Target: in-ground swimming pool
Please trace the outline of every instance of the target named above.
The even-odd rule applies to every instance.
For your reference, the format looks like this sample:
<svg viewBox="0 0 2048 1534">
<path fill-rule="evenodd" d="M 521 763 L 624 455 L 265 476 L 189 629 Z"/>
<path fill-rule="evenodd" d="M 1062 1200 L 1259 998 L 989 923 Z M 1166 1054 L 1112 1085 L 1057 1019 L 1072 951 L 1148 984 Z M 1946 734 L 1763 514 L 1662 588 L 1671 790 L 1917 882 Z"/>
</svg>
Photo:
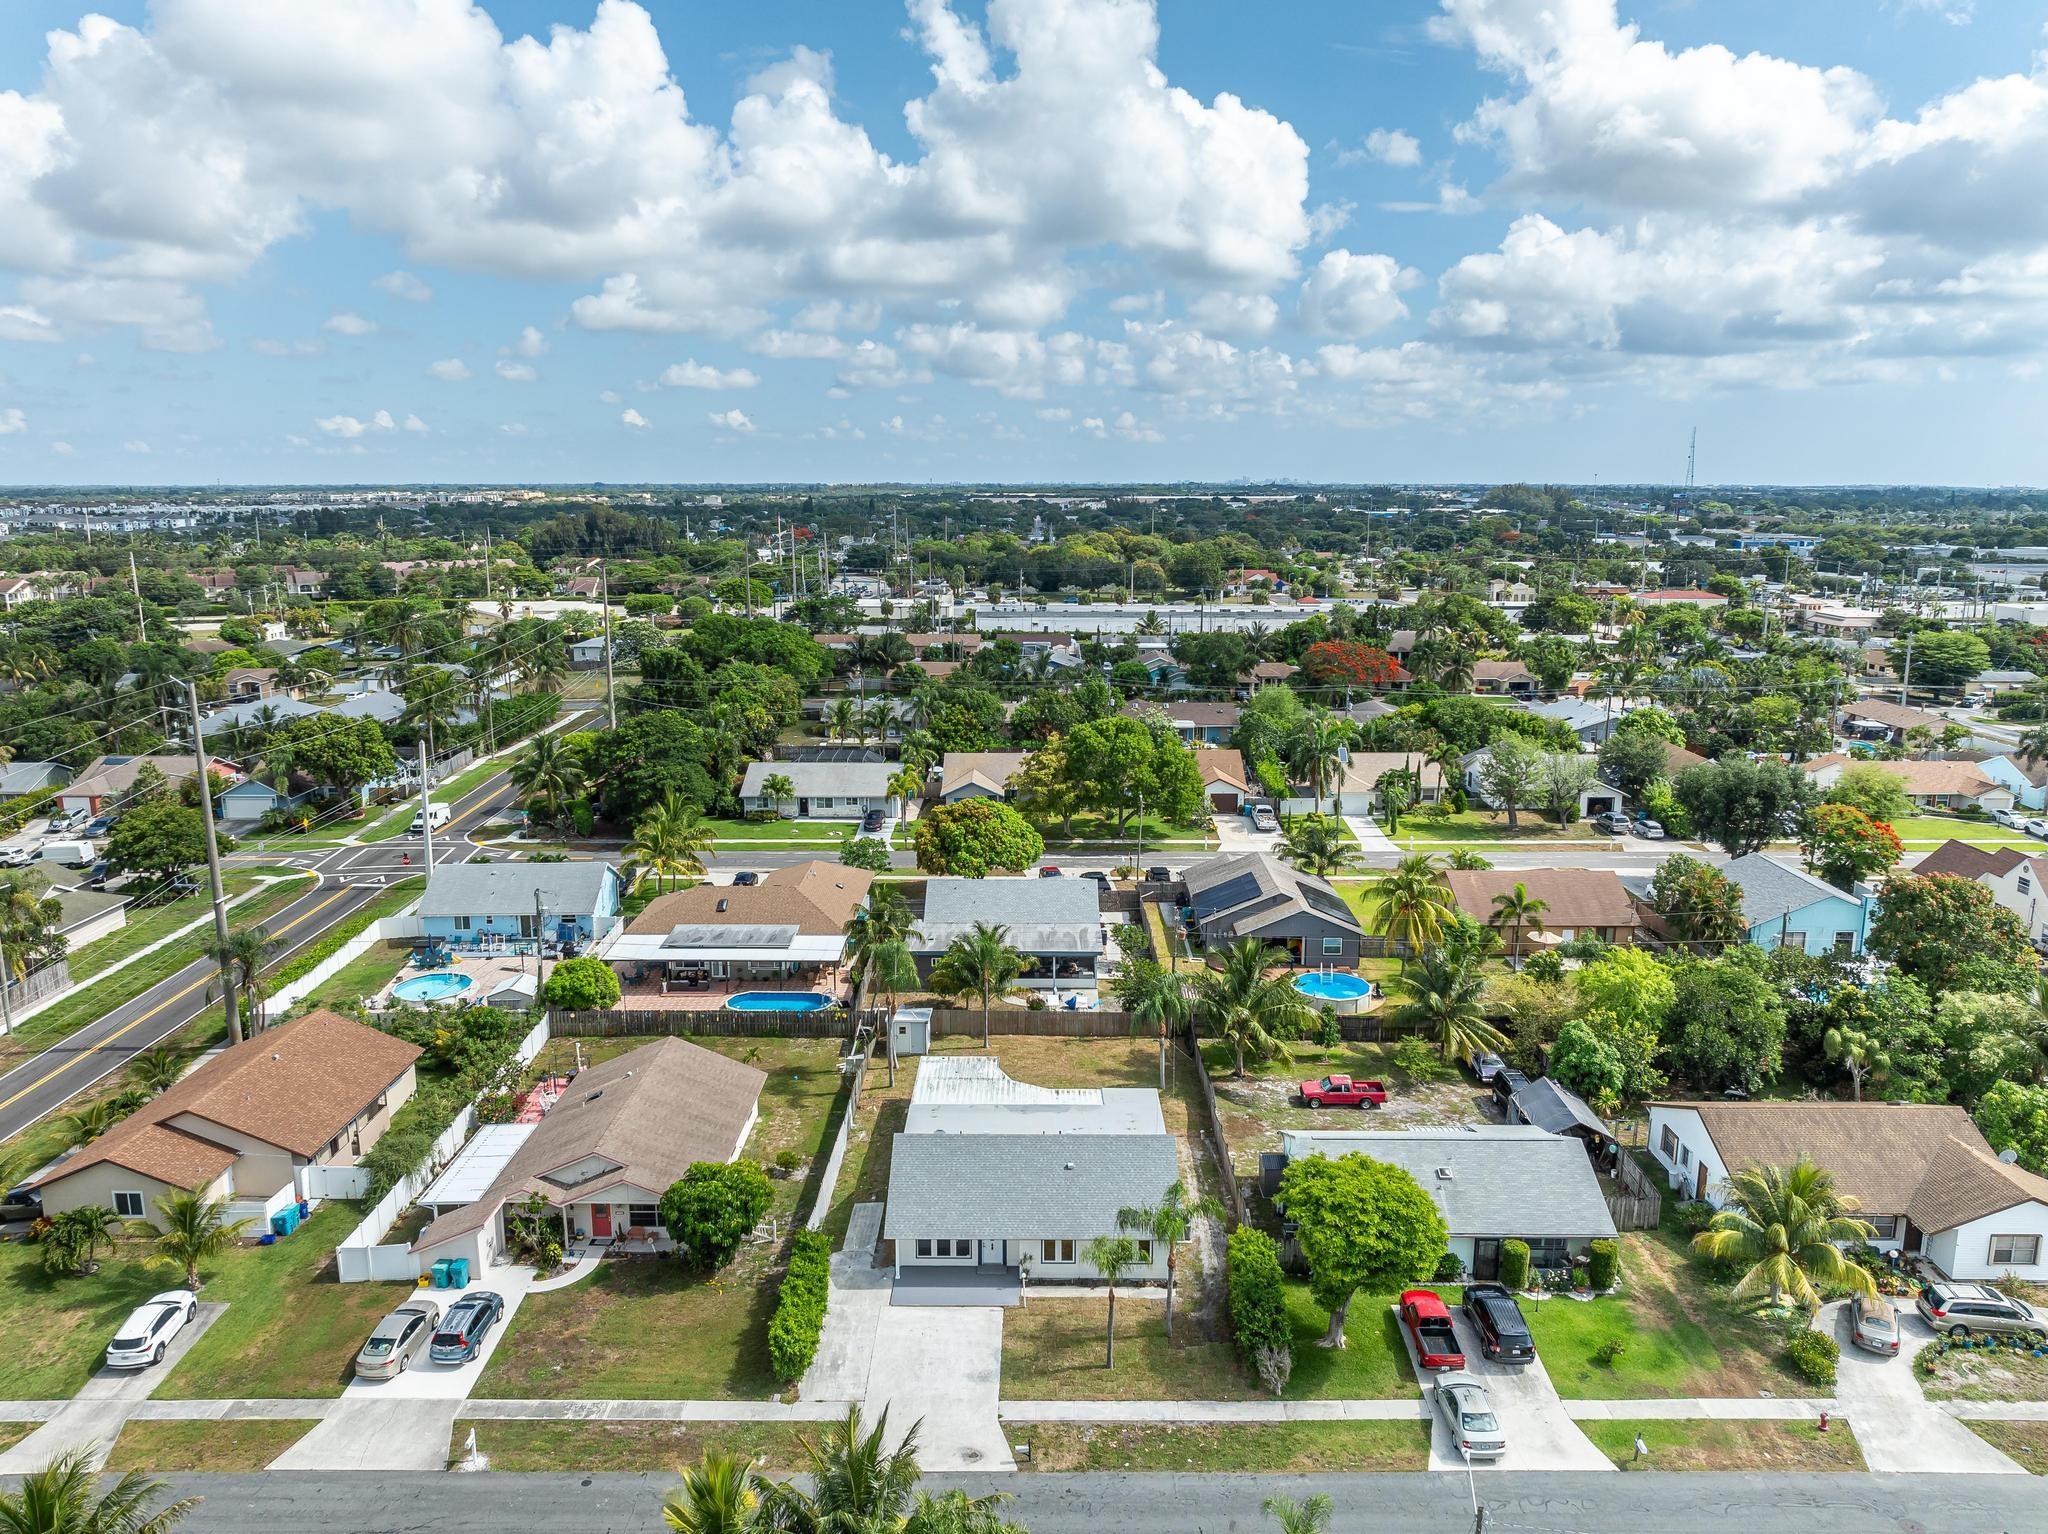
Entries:
<svg viewBox="0 0 2048 1534">
<path fill-rule="evenodd" d="M 396 1001 L 426 1004 L 448 1001 L 470 989 L 474 982 L 469 976 L 447 972 L 437 972 L 412 977 L 399 982 L 392 990 L 392 999 Z"/>
<path fill-rule="evenodd" d="M 749 991 L 733 995 L 724 1003 L 727 1009 L 744 1012 L 776 1012 L 809 1013 L 827 1009 L 836 1004 L 833 997 L 821 993 L 796 991 L 790 992 Z"/>
<path fill-rule="evenodd" d="M 1372 982 L 1358 975 L 1339 971 L 1317 971 L 1298 975 L 1293 982 L 1298 992 L 1312 1001 L 1323 1003 L 1342 1014 L 1358 1011 L 1372 995 Z"/>
</svg>

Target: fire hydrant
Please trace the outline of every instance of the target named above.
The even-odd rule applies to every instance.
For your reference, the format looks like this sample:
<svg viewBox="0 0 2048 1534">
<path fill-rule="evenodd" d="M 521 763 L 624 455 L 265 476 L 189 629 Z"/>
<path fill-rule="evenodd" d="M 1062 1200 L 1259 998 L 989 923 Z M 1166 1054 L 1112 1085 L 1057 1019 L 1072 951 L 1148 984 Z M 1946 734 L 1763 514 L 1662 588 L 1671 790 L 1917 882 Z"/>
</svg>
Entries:
<svg viewBox="0 0 2048 1534">
<path fill-rule="evenodd" d="M 1828 1431 L 1830 1417 L 1828 1411 L 1822 1410 L 1819 1415 L 1818 1430 L 1824 1433 Z"/>
</svg>

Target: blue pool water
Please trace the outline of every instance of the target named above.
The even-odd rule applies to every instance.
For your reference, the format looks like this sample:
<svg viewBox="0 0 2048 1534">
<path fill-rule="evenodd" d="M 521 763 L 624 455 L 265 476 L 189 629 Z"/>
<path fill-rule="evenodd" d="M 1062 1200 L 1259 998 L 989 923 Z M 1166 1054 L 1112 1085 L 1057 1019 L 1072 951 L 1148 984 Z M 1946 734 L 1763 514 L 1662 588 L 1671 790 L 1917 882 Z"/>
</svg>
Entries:
<svg viewBox="0 0 2048 1534">
<path fill-rule="evenodd" d="M 727 1009 L 744 1012 L 776 1012 L 809 1013 L 827 1009 L 835 1004 L 831 996 L 815 992 L 739 992 L 725 1002 Z"/>
<path fill-rule="evenodd" d="M 1338 972 L 1300 974 L 1294 981 L 1295 988 L 1304 995 L 1319 1000 L 1358 1000 L 1370 996 L 1372 989 L 1371 982 L 1357 975 Z"/>
<path fill-rule="evenodd" d="M 398 1001 L 421 1003 L 429 1003 L 447 1000 L 469 989 L 473 983 L 469 976 L 452 973 L 431 973 L 402 980 L 393 988 L 392 997 Z"/>
</svg>

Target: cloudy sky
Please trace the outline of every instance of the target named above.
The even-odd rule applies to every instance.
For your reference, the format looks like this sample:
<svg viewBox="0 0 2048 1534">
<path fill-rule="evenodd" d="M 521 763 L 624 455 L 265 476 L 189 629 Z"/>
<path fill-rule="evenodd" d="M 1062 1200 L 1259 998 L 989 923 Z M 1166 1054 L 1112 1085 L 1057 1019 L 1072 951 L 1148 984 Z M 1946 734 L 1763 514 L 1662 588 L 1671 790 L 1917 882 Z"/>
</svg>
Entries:
<svg viewBox="0 0 2048 1534">
<path fill-rule="evenodd" d="M 96 13 L 54 0 L 10 0 L 0 11 L 0 482 L 1227 478 L 1674 480 L 1696 424 L 1702 480 L 2048 482 L 2048 5 L 2023 0 L 1313 0 L 887 0 L 632 4 L 629 0 L 115 0 Z"/>
</svg>

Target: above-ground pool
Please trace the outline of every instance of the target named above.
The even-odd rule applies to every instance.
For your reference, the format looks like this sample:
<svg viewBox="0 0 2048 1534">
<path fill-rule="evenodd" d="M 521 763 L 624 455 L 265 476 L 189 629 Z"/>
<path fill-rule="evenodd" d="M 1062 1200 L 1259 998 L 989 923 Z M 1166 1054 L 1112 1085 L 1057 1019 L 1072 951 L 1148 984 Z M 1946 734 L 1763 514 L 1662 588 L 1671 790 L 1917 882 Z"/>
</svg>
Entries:
<svg viewBox="0 0 2048 1534">
<path fill-rule="evenodd" d="M 1348 972 L 1334 971 L 1318 971 L 1298 975 L 1293 982 L 1297 991 L 1312 1001 L 1328 1005 L 1341 1014 L 1359 1011 L 1373 993 L 1372 982 L 1362 977 Z"/>
<path fill-rule="evenodd" d="M 471 988 L 474 983 L 469 976 L 451 972 L 438 972 L 415 976 L 401 981 L 393 987 L 391 995 L 394 1001 L 428 1004 L 451 1000 Z"/>
<path fill-rule="evenodd" d="M 725 1000 L 726 1009 L 744 1012 L 778 1012 L 809 1013 L 828 1009 L 836 1004 L 834 998 L 826 994 L 814 992 L 749 991 L 736 994 Z"/>
</svg>

